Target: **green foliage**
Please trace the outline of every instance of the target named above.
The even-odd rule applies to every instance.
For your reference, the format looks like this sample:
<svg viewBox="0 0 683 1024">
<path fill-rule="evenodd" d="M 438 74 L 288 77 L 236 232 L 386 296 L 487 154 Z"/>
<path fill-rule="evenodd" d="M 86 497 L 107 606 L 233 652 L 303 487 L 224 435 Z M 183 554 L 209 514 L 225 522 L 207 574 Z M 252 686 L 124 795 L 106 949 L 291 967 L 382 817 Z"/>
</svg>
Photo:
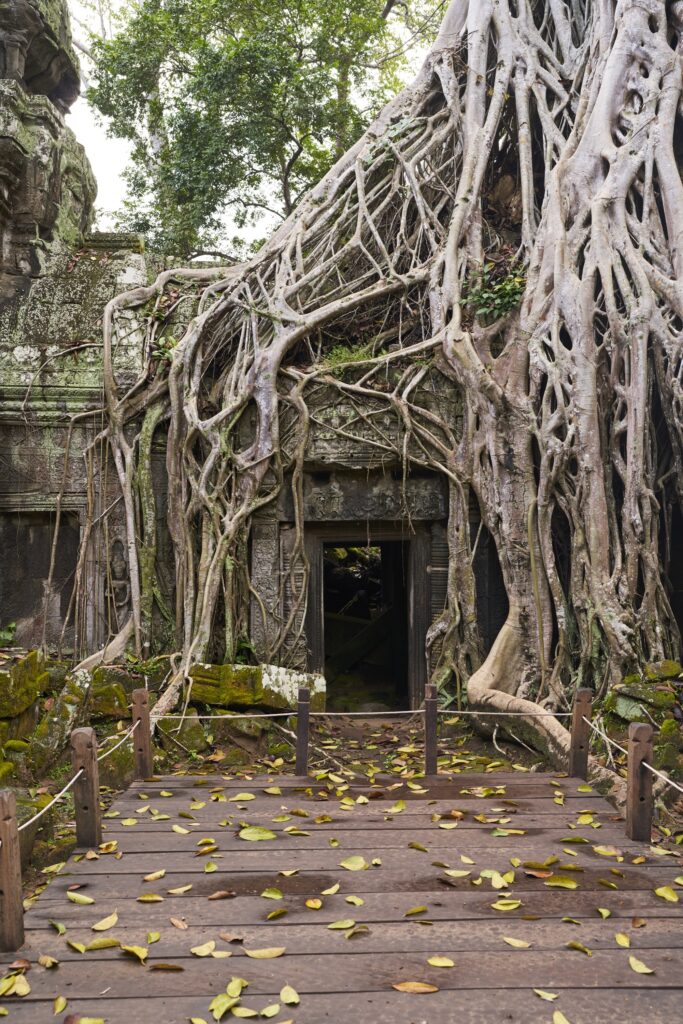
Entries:
<svg viewBox="0 0 683 1024">
<path fill-rule="evenodd" d="M 154 346 L 151 357 L 161 363 L 170 363 L 172 357 L 172 353 L 177 344 L 177 339 L 171 335 L 160 335 L 155 340 Z"/>
<path fill-rule="evenodd" d="M 424 21 L 421 0 L 399 5 L 379 0 L 159 0 L 144 0 L 124 7 L 112 40 L 93 40 L 94 71 L 88 99 L 109 120 L 110 133 L 133 143 L 132 164 L 127 173 L 129 194 L 120 226 L 146 234 L 151 246 L 184 256 L 202 249 L 213 249 L 221 241 L 226 208 L 239 227 L 263 214 L 288 215 L 305 192 L 359 136 L 367 122 L 397 88 L 406 59 L 397 20 L 408 18 L 412 45 L 420 45 L 436 25 L 435 19 Z"/>
<path fill-rule="evenodd" d="M 471 314 L 488 324 L 492 323 L 506 316 L 519 306 L 524 293 L 526 281 L 523 268 L 514 264 L 502 268 L 491 263 L 485 263 L 480 274 L 469 282 L 460 303 L 469 310 Z"/>
<path fill-rule="evenodd" d="M 350 348 L 340 344 L 335 346 L 325 353 L 324 360 L 324 365 L 330 369 L 334 370 L 347 364 L 365 361 L 373 356 L 372 345 L 368 344 Z"/>
<path fill-rule="evenodd" d="M 10 645 L 13 643 L 17 626 L 16 622 L 10 622 L 5 626 L 0 628 L 0 646 Z"/>
<path fill-rule="evenodd" d="M 250 665 L 257 664 L 259 660 L 255 648 L 251 639 L 245 635 L 240 635 L 237 639 L 235 658 L 235 663 L 239 665 Z"/>
</svg>

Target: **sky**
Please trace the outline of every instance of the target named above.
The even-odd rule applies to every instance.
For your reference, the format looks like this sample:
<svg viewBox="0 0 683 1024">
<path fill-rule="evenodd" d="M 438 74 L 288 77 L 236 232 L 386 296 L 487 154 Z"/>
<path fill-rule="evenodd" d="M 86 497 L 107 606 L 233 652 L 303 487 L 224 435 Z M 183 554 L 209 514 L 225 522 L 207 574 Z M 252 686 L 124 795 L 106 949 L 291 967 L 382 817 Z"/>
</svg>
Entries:
<svg viewBox="0 0 683 1024">
<path fill-rule="evenodd" d="M 98 211 L 96 228 L 100 230 L 114 230 L 114 213 L 121 206 L 125 193 L 125 185 L 122 175 L 128 159 L 130 147 L 126 141 L 109 137 L 104 126 L 96 116 L 82 95 L 74 104 L 67 118 L 67 123 L 84 147 L 93 169 L 98 187 L 96 206 Z"/>
</svg>

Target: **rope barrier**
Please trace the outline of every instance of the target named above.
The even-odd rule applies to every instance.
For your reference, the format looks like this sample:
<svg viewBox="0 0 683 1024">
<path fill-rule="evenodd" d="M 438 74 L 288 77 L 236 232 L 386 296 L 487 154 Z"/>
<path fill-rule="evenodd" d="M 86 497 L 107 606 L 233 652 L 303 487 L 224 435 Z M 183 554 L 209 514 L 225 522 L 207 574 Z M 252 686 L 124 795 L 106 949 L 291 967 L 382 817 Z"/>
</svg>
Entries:
<svg viewBox="0 0 683 1024">
<path fill-rule="evenodd" d="M 669 777 L 653 767 L 648 762 L 642 761 L 642 766 L 649 770 L 654 775 L 665 782 L 672 788 L 683 794 L 683 787 L 674 782 Z"/>
<path fill-rule="evenodd" d="M 628 751 L 609 736 L 589 719 L 582 715 L 582 720 L 609 745 L 613 746 L 628 757 Z"/>
<path fill-rule="evenodd" d="M 572 712 L 543 712 L 493 711 L 455 710 L 439 709 L 438 713 L 442 715 L 473 716 L 498 716 L 543 717 L 559 718 L 564 717 L 571 717 Z M 392 710 L 368 712 L 310 712 L 310 717 L 326 718 L 331 717 L 359 717 L 363 718 L 424 715 L 425 711 L 424 707 L 410 710 Z M 291 717 L 297 715 L 297 709 L 293 707 L 290 711 L 277 713 L 228 714 L 218 715 L 194 715 L 191 719 L 204 721 L 211 720 L 225 721 L 260 718 L 266 719 Z M 188 717 L 180 715 L 162 715 L 154 721 L 173 720 L 180 720 Z"/>
<path fill-rule="evenodd" d="M 484 716 L 507 717 L 511 716 L 520 717 L 549 717 L 554 718 L 567 717 L 571 717 L 572 712 L 531 712 L 509 711 L 488 711 L 466 710 L 453 710 L 439 709 L 438 713 L 442 715 L 448 714 L 458 716 Z"/>
<path fill-rule="evenodd" d="M 296 709 L 288 711 L 277 713 L 230 714 L 216 715 L 199 715 L 190 717 L 192 721 L 199 720 L 205 721 L 210 720 L 231 721 L 235 720 L 261 718 L 269 719 L 272 718 L 287 718 L 296 715 Z M 155 719 L 152 710 L 152 717 L 154 721 L 171 720 L 187 720 L 188 715 L 162 715 Z"/>
<path fill-rule="evenodd" d="M 421 715 L 425 713 L 424 707 L 419 709 L 409 710 L 379 711 L 373 712 L 311 712 L 309 717 L 362 717 L 366 718 L 373 717 L 387 717 L 399 715 Z"/>
<path fill-rule="evenodd" d="M 628 750 L 623 747 L 610 737 L 590 720 L 583 716 L 583 721 L 609 745 L 615 748 L 628 757 Z M 647 761 L 641 761 L 642 766 L 648 770 L 655 776 L 672 788 L 683 794 L 683 787 L 677 784 L 666 775 L 653 767 Z"/>
<path fill-rule="evenodd" d="M 64 794 L 71 788 L 83 773 L 84 769 L 82 767 L 70 780 L 58 794 L 43 808 L 31 818 L 19 826 L 17 830 L 19 833 L 39 819 L 55 804 L 59 801 Z"/>
<path fill-rule="evenodd" d="M 115 745 L 97 757 L 97 761 L 100 762 L 104 760 L 109 756 L 132 736 L 135 731 L 140 724 L 140 719 L 134 723 L 134 724 Z"/>
</svg>

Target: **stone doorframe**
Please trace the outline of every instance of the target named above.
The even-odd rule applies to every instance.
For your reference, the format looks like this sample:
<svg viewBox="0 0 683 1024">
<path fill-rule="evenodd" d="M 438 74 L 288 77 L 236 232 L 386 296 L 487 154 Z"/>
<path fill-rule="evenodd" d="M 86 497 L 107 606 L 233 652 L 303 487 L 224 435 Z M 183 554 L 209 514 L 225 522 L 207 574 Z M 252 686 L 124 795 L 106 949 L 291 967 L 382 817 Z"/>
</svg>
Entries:
<svg viewBox="0 0 683 1024">
<path fill-rule="evenodd" d="M 430 621 L 430 590 L 428 569 L 430 558 L 430 536 L 428 524 L 414 523 L 411 530 L 405 522 L 337 522 L 305 523 L 305 548 L 310 567 L 305 630 L 307 645 L 308 670 L 312 672 L 324 672 L 325 650 L 324 623 L 323 548 L 325 543 L 335 542 L 340 545 L 351 543 L 362 545 L 393 541 L 405 544 L 408 549 L 408 575 L 407 582 L 408 604 L 408 689 L 410 708 L 419 708 L 423 702 L 427 677 L 425 641 Z"/>
</svg>

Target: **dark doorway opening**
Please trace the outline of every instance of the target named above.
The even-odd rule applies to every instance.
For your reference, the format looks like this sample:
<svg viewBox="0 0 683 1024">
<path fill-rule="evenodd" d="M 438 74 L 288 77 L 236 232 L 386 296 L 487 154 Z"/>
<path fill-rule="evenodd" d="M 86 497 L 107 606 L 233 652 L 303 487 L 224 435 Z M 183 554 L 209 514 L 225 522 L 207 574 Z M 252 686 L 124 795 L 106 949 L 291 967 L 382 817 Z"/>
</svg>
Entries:
<svg viewBox="0 0 683 1024">
<path fill-rule="evenodd" d="M 72 596 L 78 553 L 80 530 L 78 516 L 73 512 L 62 513 L 51 588 L 46 596 L 45 589 L 49 574 L 55 519 L 54 511 L 22 511 L 0 512 L 0 545 L 3 561 L 0 577 L 0 625 L 16 624 L 15 641 L 19 646 L 32 647 L 42 643 L 44 621 L 46 616 L 45 635 L 48 643 L 53 644 L 59 640 Z"/>
<path fill-rule="evenodd" d="M 379 542 L 369 546 L 356 546 L 337 541 L 323 544 L 324 670 L 327 683 L 327 707 L 331 710 L 362 711 L 407 709 L 409 705 L 408 670 L 408 544 L 398 541 Z"/>
</svg>

